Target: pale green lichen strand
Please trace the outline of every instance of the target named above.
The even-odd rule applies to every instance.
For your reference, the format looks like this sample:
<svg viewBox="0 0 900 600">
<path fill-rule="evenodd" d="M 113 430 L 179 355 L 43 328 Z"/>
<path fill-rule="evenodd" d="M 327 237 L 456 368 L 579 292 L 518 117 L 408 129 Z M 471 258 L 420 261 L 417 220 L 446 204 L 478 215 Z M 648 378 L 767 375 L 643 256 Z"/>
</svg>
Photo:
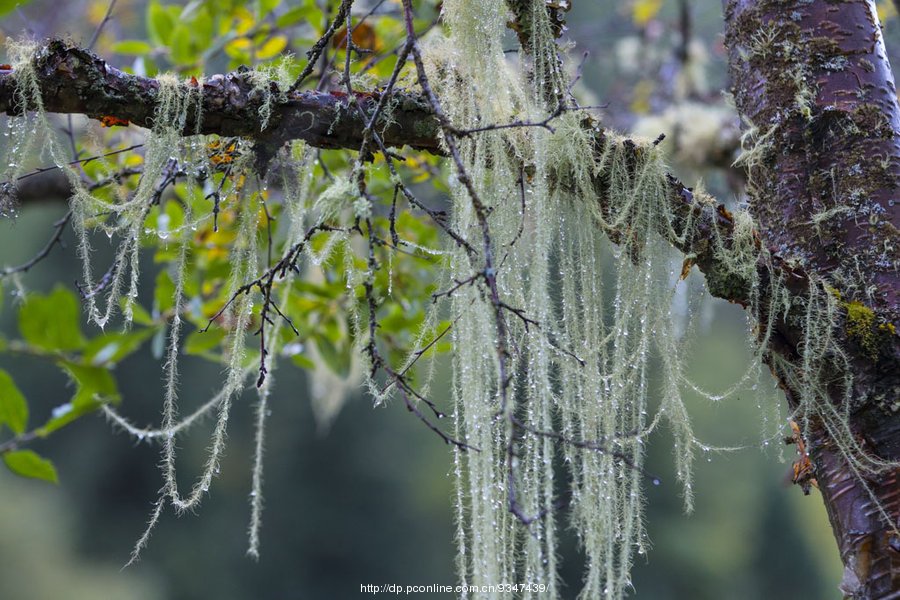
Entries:
<svg viewBox="0 0 900 600">
<path fill-rule="evenodd" d="M 496 321 L 486 292 L 471 285 L 452 294 L 452 313 L 461 315 L 453 330 L 455 403 L 461 440 L 482 450 L 457 455 L 460 578 L 470 584 L 487 585 L 494 581 L 539 580 L 550 586 L 546 597 L 557 597 L 557 502 L 571 493 L 571 519 L 588 559 L 582 598 L 621 597 L 629 587 L 632 552 L 644 548 L 642 447 L 648 430 L 648 362 L 653 355 L 661 357 L 668 373 L 681 374 L 669 308 L 672 292 L 666 248 L 657 231 L 671 231 L 664 166 L 650 143 L 639 144 L 637 155 L 620 139 L 610 138 L 599 157 L 595 157 L 592 133 L 584 129 L 581 115 L 567 112 L 554 122 L 555 134 L 543 129 L 497 130 L 459 142 L 466 172 L 491 210 L 489 224 L 502 303 L 526 310 L 526 316 L 541 325 L 528 327 L 512 313 L 506 313 L 510 347 L 521 349 L 508 357 L 512 378 L 507 409 L 523 424 L 515 436 L 509 420 L 497 417 L 501 408 Z M 456 128 L 470 128 L 517 119 L 539 121 L 552 109 L 541 105 L 548 77 L 554 77 L 555 48 L 547 22 L 538 22 L 535 63 L 543 75 L 529 80 L 511 69 L 497 41 L 506 21 L 502 9 L 483 3 L 449 2 L 443 5 L 451 38 L 429 49 L 433 83 Z M 676 378 L 663 391 L 662 411 L 675 430 L 677 459 L 689 501 L 691 453 L 694 443 Z M 456 231 L 466 232 L 474 248 L 480 245 L 480 231 L 468 191 L 460 184 L 453 186 Z M 479 262 L 458 249 L 451 259 L 451 276 L 459 281 L 470 277 Z M 523 516 L 545 515 L 526 526 L 509 511 L 509 478 L 515 483 L 515 501 Z M 598 175 L 610 181 L 606 210 L 593 200 Z M 613 249 L 602 232 L 632 231 Z M 553 463 L 561 455 L 569 465 L 569 473 L 555 471 Z M 526 178 L 524 214 L 520 202 L 519 177 Z M 618 269 L 609 270 L 609 252 L 621 256 Z M 535 3 L 536 19 L 546 18 L 542 3 Z M 543 433 L 559 433 L 570 441 L 562 443 Z M 615 283 L 608 293 L 602 285 L 612 277 Z M 526 176 L 519 166 L 523 163 L 534 171 Z"/>
</svg>

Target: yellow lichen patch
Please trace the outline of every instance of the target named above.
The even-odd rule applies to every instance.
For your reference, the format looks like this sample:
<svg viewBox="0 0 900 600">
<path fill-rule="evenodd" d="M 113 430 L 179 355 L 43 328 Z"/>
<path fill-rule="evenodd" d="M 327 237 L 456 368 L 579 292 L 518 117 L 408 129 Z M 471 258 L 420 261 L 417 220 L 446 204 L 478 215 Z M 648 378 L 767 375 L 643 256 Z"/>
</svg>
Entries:
<svg viewBox="0 0 900 600">
<path fill-rule="evenodd" d="M 877 328 L 875 324 L 875 315 L 872 309 L 857 301 L 842 303 L 847 312 L 846 323 L 846 331 L 852 338 L 856 339 L 870 357 L 876 358 L 878 353 L 878 341 L 876 332 Z"/>
</svg>

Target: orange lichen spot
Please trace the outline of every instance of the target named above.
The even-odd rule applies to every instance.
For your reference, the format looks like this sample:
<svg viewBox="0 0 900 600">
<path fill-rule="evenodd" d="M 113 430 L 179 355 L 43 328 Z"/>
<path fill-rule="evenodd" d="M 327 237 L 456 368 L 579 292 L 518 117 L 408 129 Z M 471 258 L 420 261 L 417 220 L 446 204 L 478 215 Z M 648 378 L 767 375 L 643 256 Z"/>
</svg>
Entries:
<svg viewBox="0 0 900 600">
<path fill-rule="evenodd" d="M 102 116 L 98 119 L 103 127 L 128 126 L 130 122 L 128 120 L 115 117 L 111 116 Z"/>
<path fill-rule="evenodd" d="M 814 476 L 815 472 L 806 450 L 804 441 L 798 425 L 795 421 L 791 420 L 790 424 L 793 434 L 785 438 L 785 443 L 790 444 L 796 444 L 800 458 L 792 464 L 791 481 L 794 485 L 799 485 L 805 495 L 809 495 L 811 486 L 818 488 L 818 483 Z"/>
<path fill-rule="evenodd" d="M 754 229 L 752 231 L 752 237 L 755 249 L 761 249 L 762 244 L 761 243 L 761 239 L 758 231 Z"/>
<path fill-rule="evenodd" d="M 227 141 L 217 140 L 206 145 L 207 155 L 211 163 L 216 166 L 228 165 L 234 162 L 240 154 L 236 146 L 236 142 L 232 141 Z"/>
<path fill-rule="evenodd" d="M 741 300 L 731 299 L 730 298 L 726 300 L 732 304 L 736 304 L 740 306 L 741 306 L 742 309 L 747 309 L 748 305 L 747 303 Z"/>
<path fill-rule="evenodd" d="M 683 280 L 690 274 L 691 269 L 695 263 L 695 260 L 691 258 L 686 258 L 683 262 L 680 279 Z"/>
<path fill-rule="evenodd" d="M 0 70 L 7 71 L 12 70 L 12 69 L 11 65 L 7 64 L 0 64 Z"/>
<path fill-rule="evenodd" d="M 733 222 L 733 216 L 726 208 L 724 204 L 719 204 L 717 207 L 717 213 L 730 222 Z"/>
<path fill-rule="evenodd" d="M 191 76 L 190 81 L 189 79 L 188 85 L 191 87 L 195 87 L 195 88 L 199 86 L 199 83 L 195 76 Z"/>
</svg>

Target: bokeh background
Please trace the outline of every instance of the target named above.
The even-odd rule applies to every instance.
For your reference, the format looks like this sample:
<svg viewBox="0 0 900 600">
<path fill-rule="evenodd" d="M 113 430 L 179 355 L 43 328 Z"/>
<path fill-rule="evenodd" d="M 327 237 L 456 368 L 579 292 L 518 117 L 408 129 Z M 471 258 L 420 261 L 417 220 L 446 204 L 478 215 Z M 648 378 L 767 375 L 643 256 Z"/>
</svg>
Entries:
<svg viewBox="0 0 900 600">
<path fill-rule="evenodd" d="M 330 427 L 318 426 L 310 406 L 308 373 L 285 365 L 277 372 L 268 431 L 261 561 L 246 558 L 253 404 L 249 394 L 236 404 L 221 473 L 197 516 L 165 514 L 140 562 L 122 571 L 161 485 L 158 450 L 114 431 L 100 416 L 84 419 L 33 446 L 57 465 L 59 486 L 17 478 L 0 468 L 0 598 L 13 600 L 74 599 L 199 599 L 358 598 L 361 584 L 454 584 L 452 453 L 400 405 L 377 408 L 354 386 Z M 688 401 L 697 437 L 714 446 L 740 447 L 736 451 L 697 453 L 694 514 L 686 515 L 673 471 L 670 436 L 662 430 L 650 441 L 647 467 L 663 484 L 648 487 L 647 520 L 653 551 L 637 560 L 634 575 L 635 598 L 692 600 L 717 599 L 839 598 L 840 563 L 820 498 L 786 484 L 795 447 L 782 445 L 779 430 L 787 418 L 767 374 L 719 404 L 695 396 Z M 688 181 L 699 181 L 727 203 L 740 202 L 740 174 L 728 169 L 736 148 L 736 125 L 720 93 L 726 85 L 720 4 L 713 0 L 575 1 L 569 19 L 572 57 L 589 50 L 577 90 L 585 104 L 603 105 L 602 118 L 613 128 L 668 134 L 673 169 Z M 738 306 L 694 297 L 690 302 L 697 325 L 684 344 L 691 349 L 691 374 L 707 389 L 725 389 L 741 377 L 751 359 L 746 324 Z M 0 21 L 3 36 L 67 36 L 76 41 L 88 39 L 107 8 L 106 0 L 60 3 L 36 0 Z M 115 372 L 124 400 L 123 411 L 139 424 L 159 422 L 162 388 L 161 364 L 147 348 L 120 364 Z M 0 263 L 10 266 L 29 259 L 42 247 L 65 206 L 49 202 L 25 206 L 15 221 L 0 223 Z M 40 361 L 0 353 L 0 366 L 14 375 L 38 420 L 71 396 L 65 376 Z M 25 289 L 48 292 L 56 282 L 71 286 L 80 273 L 70 235 L 67 246 L 20 279 Z M 201 359 L 184 357 L 181 381 L 182 410 L 205 401 L 220 383 L 222 368 Z M 121 0 L 97 49 L 100 54 L 118 37 L 142 37 L 144 2 Z M 202 461 L 206 440 L 201 430 L 181 440 L 183 486 Z M 567 531 L 563 577 L 571 599 L 579 587 L 582 557 Z M 15 338 L 17 289 L 4 281 L 0 330 Z M 896 17 L 884 5 L 889 47 L 897 48 Z M 446 359 L 438 369 L 438 382 L 450 379 Z M 704 144 L 716 149 L 716 155 L 692 152 Z M 437 396 L 436 403 L 448 408 L 450 398 Z M 704 142 L 690 136 L 702 130 Z"/>
</svg>

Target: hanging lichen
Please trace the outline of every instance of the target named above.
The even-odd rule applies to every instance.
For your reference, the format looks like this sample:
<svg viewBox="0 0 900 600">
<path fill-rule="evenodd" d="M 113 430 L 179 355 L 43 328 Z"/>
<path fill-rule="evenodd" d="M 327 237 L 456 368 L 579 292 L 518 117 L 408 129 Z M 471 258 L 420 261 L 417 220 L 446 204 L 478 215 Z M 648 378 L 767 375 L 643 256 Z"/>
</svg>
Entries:
<svg viewBox="0 0 900 600">
<path fill-rule="evenodd" d="M 486 291 L 473 284 L 452 294 L 453 313 L 460 315 L 452 333 L 455 350 L 454 388 L 459 436 L 481 452 L 457 453 L 459 571 L 463 583 L 479 586 L 498 581 L 542 581 L 549 586 L 543 595 L 526 593 L 522 597 L 557 597 L 556 508 L 569 504 L 572 523 L 584 549 L 588 564 L 582 598 L 620 597 L 630 584 L 631 554 L 644 551 L 642 443 L 662 415 L 669 419 L 675 433 L 678 468 L 689 503 L 691 451 L 694 441 L 680 397 L 678 352 L 668 310 L 672 293 L 665 244 L 656 233 L 671 228 L 664 167 L 652 145 L 609 136 L 598 153 L 593 132 L 584 128 L 581 114 L 567 113 L 553 121 L 553 132 L 540 128 L 492 131 L 459 143 L 466 173 L 490 205 L 490 231 L 502 304 L 523 309 L 525 313 L 506 312 L 512 373 L 509 406 L 502 406 L 496 318 Z M 499 43 L 507 19 L 502 7 L 491 3 L 447 2 L 444 7 L 450 38 L 430 49 L 433 82 L 457 129 L 507 123 L 512 117 L 539 123 L 553 109 L 545 104 L 547 88 L 561 95 L 566 86 L 559 76 L 551 29 L 541 3 L 535 3 L 534 71 L 525 75 L 512 71 Z M 470 242 L 477 246 L 479 231 L 467 188 L 459 184 L 453 186 L 456 231 L 471 232 Z M 650 356 L 661 358 L 667 376 L 660 413 L 655 419 L 648 416 Z M 479 265 L 459 249 L 451 258 L 451 280 L 465 281 Z M 603 208 L 596 197 L 597 178 L 608 182 Z M 618 268 L 607 274 L 609 251 L 619 256 Z M 568 473 L 553 469 L 560 455 L 568 466 Z M 607 243 L 603 231 L 616 235 L 616 248 Z"/>
<path fill-rule="evenodd" d="M 695 440 L 681 394 L 686 387 L 717 401 L 735 392 L 706 394 L 685 377 L 680 357 L 681 327 L 671 313 L 675 280 L 670 242 L 691 250 L 698 213 L 674 214 L 664 164 L 654 142 L 605 133 L 583 112 L 564 105 L 568 87 L 555 41 L 559 18 L 545 0 L 517 2 L 529 15 L 523 55 L 511 60 L 502 44 L 509 19 L 503 2 L 444 1 L 443 10 L 448 33 L 425 48 L 427 74 L 452 126 L 459 152 L 450 178 L 455 238 L 444 253 L 447 301 L 427 315 L 414 347 L 398 372 L 379 362 L 376 315 L 380 302 L 391 295 L 391 278 L 379 288 L 373 198 L 364 184 L 370 171 L 361 158 L 343 174 L 315 180 L 315 152 L 298 142 L 281 154 L 284 234 L 281 260 L 273 266 L 270 215 L 248 145 L 237 141 L 225 175 L 210 158 L 205 138 L 184 135 L 190 114 L 199 133 L 202 84 L 187 85 L 170 76 L 159 76 L 153 129 L 147 135 L 140 179 L 130 195 L 110 200 L 91 193 L 66 161 L 44 111 L 35 71 L 34 46 L 10 46 L 19 109 L 33 116 L 9 126 L 4 176 L 11 183 L 23 168 L 16 160 L 44 142 L 48 154 L 67 174 L 74 190 L 71 206 L 83 269 L 83 292 L 91 321 L 104 328 L 121 305 L 127 325 L 137 296 L 141 236 L 154 236 L 177 245 L 167 273 L 173 284 L 173 306 L 164 320 L 169 335 L 164 361 L 163 418 L 160 429 L 139 429 L 107 407 L 109 418 L 138 438 L 161 441 L 163 486 L 145 532 L 133 551 L 136 559 L 167 504 L 181 511 L 198 507 L 219 469 L 231 407 L 254 370 L 258 371 L 255 457 L 253 462 L 249 554 L 258 556 L 265 424 L 275 359 L 285 345 L 280 332 L 292 322 L 276 307 L 287 302 L 291 289 L 273 292 L 274 277 L 337 263 L 350 300 L 341 332 L 363 358 L 350 367 L 341 394 L 365 371 L 376 405 L 399 393 L 416 410 L 402 376 L 435 340 L 448 331 L 453 343 L 455 441 L 454 461 L 459 578 L 464 587 L 523 581 L 541 584 L 521 591 L 521 598 L 559 598 L 557 537 L 566 515 L 587 559 L 581 598 L 622 598 L 629 588 L 632 557 L 648 549 L 643 520 L 644 485 L 656 482 L 643 468 L 645 440 L 663 422 L 672 429 L 676 470 L 688 511 L 692 505 L 691 470 Z M 802 356 L 794 364 L 776 355 L 768 357 L 778 377 L 800 395 L 794 415 L 803 434 L 819 420 L 859 478 L 892 465 L 870 458 L 848 429 L 852 380 L 849 360 L 834 337 L 840 299 L 824 279 L 811 279 L 807 298 L 792 298 L 776 276 L 762 285 L 757 268 L 770 260 L 746 211 L 727 214 L 732 226 L 727 241 L 711 228 L 718 272 L 710 285 L 727 298 L 729 285 L 742 285 L 760 359 L 779 320 L 803 319 Z M 216 223 L 221 203 L 234 229 L 223 308 L 210 319 L 226 330 L 222 347 L 227 369 L 221 391 L 184 418 L 178 414 L 178 382 L 187 270 L 192 250 L 190 231 L 207 219 Z M 178 176 L 216 200 L 211 214 L 196 214 L 187 202 L 177 230 L 148 227 L 148 215 L 161 202 L 159 179 Z M 189 493 L 178 491 L 175 436 L 214 410 L 218 412 L 204 465 Z M 289 80 L 284 70 L 250 74 L 264 131 Z M 113 264 L 99 281 L 94 275 L 90 232 L 100 229 L 117 242 Z M 741 161 L 752 165 L 764 160 L 773 131 L 751 127 L 742 140 L 748 147 Z M 250 365 L 246 339 L 258 310 L 260 343 L 258 365 Z M 261 266 L 260 230 L 269 229 L 268 262 Z M 380 366 L 394 379 L 384 387 L 373 375 Z M 336 403 L 333 397 L 317 409 L 329 419 Z M 450 314 L 450 325 L 438 333 L 441 310 Z M 430 378 L 426 376 L 415 396 L 424 400 Z M 756 360 L 738 384 L 760 372 Z M 837 404 L 832 399 L 834 386 L 847 391 Z M 462 597 L 503 598 L 502 591 Z M 13 212 L 13 204 L 4 199 L 0 213 Z M 391 172 L 395 193 L 403 183 Z M 412 245 L 419 253 L 443 254 Z"/>
<path fill-rule="evenodd" d="M 737 384 L 721 394 L 704 393 L 683 374 L 676 327 L 669 311 L 674 290 L 668 239 L 690 248 L 693 224 L 673 215 L 664 165 L 653 143 L 593 132 L 576 111 L 552 120 L 553 131 L 540 127 L 491 130 L 458 141 L 463 164 L 454 175 L 472 182 L 490 214 L 488 221 L 500 298 L 493 298 L 480 271 L 484 265 L 459 248 L 451 255 L 449 281 L 473 283 L 453 288 L 451 307 L 458 320 L 453 330 L 457 436 L 481 452 L 456 453 L 459 572 L 462 583 L 477 586 L 520 580 L 547 582 L 546 597 L 557 597 L 556 548 L 557 509 L 565 504 L 587 560 L 582 598 L 622 597 L 629 586 L 632 555 L 647 548 L 642 519 L 643 442 L 663 419 L 672 427 L 677 476 L 682 482 L 686 509 L 692 507 L 691 469 L 694 446 L 710 449 L 695 439 L 681 397 L 685 387 L 716 401 L 733 394 L 747 379 L 760 376 L 760 358 L 778 321 L 797 311 L 780 279 L 769 280 L 764 300 L 758 276 L 759 264 L 769 261 L 746 210 L 726 217 L 733 225 L 727 244 L 713 227 L 717 264 L 716 285 L 747 285 L 748 313 L 760 352 Z M 507 17 L 500 3 L 444 2 L 448 37 L 429 47 L 430 80 L 455 128 L 463 131 L 512 122 L 544 123 L 564 89 L 544 2 L 531 3 L 532 46 L 514 69 L 499 44 Z M 847 428 L 849 398 L 836 408 L 824 390 L 825 366 L 844 356 L 833 335 L 838 313 L 816 282 L 800 311 L 806 318 L 803 363 L 776 368 L 805 398 L 793 416 L 806 426 L 812 419 L 822 420 L 859 477 L 890 466 L 868 457 Z M 452 187 L 456 227 L 476 247 L 484 235 L 473 192 L 458 182 Z M 662 374 L 657 413 L 649 415 L 650 359 L 657 360 Z M 741 160 L 756 161 L 769 135 L 749 134 L 757 145 Z M 841 389 L 851 390 L 850 364 L 843 358 Z M 497 320 L 502 318 L 509 339 L 499 341 Z M 561 455 L 569 472 L 553 468 Z M 508 360 L 509 390 L 501 375 Z M 617 259 L 610 273 L 607 254 Z"/>
</svg>

